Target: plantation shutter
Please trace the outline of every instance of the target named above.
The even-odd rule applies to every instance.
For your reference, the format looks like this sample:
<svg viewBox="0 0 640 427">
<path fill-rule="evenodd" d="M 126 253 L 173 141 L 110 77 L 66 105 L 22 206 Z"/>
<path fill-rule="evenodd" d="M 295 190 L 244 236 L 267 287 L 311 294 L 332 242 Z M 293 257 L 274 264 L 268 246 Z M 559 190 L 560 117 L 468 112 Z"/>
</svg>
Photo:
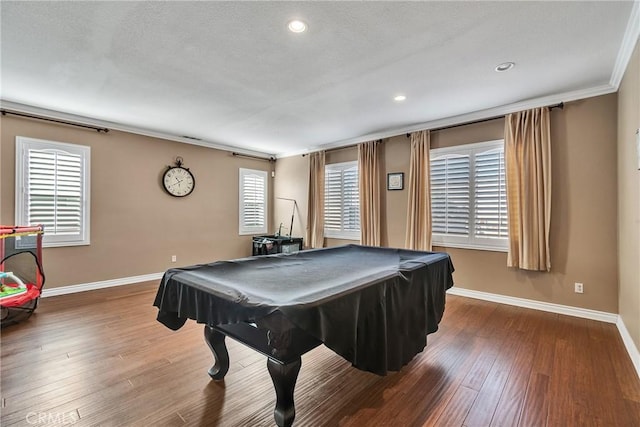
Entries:
<svg viewBox="0 0 640 427">
<path fill-rule="evenodd" d="M 267 233 L 266 218 L 267 179 L 267 172 L 246 169 L 240 169 L 240 234 Z"/>
<path fill-rule="evenodd" d="M 325 189 L 324 222 L 325 234 L 328 230 L 339 231 L 342 229 L 342 172 L 339 170 L 325 168 Z"/>
<path fill-rule="evenodd" d="M 468 155 L 446 155 L 431 159 L 431 181 L 432 229 L 433 233 L 438 233 L 461 236 L 469 236 L 470 178 L 470 160 Z"/>
<path fill-rule="evenodd" d="M 342 215 L 343 221 L 343 229 L 348 232 L 360 233 L 360 220 L 359 197 L 358 170 L 356 166 L 344 170 L 343 175 L 343 210 Z"/>
<path fill-rule="evenodd" d="M 507 238 L 508 234 L 505 169 L 503 149 L 494 149 L 476 154 L 475 159 L 475 203 L 474 228 L 476 237 Z"/>
<path fill-rule="evenodd" d="M 47 247 L 77 245 L 86 245 L 90 243 L 89 235 L 90 187 L 90 147 L 81 145 L 42 140 L 18 136 L 16 140 L 16 204 L 15 223 L 21 225 L 35 225 L 42 224 L 44 228 L 43 245 Z"/>
<path fill-rule="evenodd" d="M 504 140 L 492 141 L 441 148 L 431 150 L 431 196 L 433 232 L 433 243 L 442 246 L 503 251 L 507 249 L 508 237 L 508 228 L 504 150 Z"/>
<path fill-rule="evenodd" d="M 332 164 L 325 166 L 325 214 L 324 225 L 326 237 L 347 238 L 354 238 L 359 239 L 360 227 L 359 195 L 358 191 L 358 173 L 357 162 L 345 162 L 347 163 Z"/>
<path fill-rule="evenodd" d="M 83 160 L 81 155 L 55 150 L 42 150 L 30 148 L 27 152 L 27 160 L 26 211 L 27 221 L 29 225 L 43 224 L 47 234 L 64 235 L 80 235 L 82 230 L 83 216 L 83 203 L 82 199 L 83 191 Z"/>
</svg>

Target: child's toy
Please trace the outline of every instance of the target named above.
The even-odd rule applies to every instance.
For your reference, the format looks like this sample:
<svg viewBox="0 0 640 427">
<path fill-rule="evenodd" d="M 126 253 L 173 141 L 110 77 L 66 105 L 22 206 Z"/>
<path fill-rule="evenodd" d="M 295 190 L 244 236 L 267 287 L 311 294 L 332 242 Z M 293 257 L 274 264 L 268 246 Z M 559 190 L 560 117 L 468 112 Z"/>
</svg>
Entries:
<svg viewBox="0 0 640 427">
<path fill-rule="evenodd" d="M 42 226 L 23 227 L 15 226 L 0 226 L 0 326 L 4 327 L 16 323 L 29 317 L 37 307 L 44 283 L 44 275 L 42 267 L 42 237 L 44 232 Z"/>
</svg>

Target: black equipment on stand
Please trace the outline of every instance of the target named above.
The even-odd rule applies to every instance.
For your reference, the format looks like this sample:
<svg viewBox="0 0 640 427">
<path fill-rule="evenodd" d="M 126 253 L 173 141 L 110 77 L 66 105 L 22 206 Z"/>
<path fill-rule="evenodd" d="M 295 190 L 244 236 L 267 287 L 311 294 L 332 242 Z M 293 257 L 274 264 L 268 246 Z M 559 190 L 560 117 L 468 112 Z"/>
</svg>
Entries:
<svg viewBox="0 0 640 427">
<path fill-rule="evenodd" d="M 303 238 L 292 237 L 292 233 L 295 213 L 297 207 L 297 203 L 295 199 L 277 197 L 276 199 L 292 201 L 293 203 L 293 208 L 291 218 L 291 223 L 289 229 L 289 234 L 284 236 L 281 233 L 283 224 L 281 222 L 277 233 L 274 235 L 254 236 L 252 242 L 253 247 L 252 256 L 282 253 L 294 253 L 303 250 Z"/>
</svg>

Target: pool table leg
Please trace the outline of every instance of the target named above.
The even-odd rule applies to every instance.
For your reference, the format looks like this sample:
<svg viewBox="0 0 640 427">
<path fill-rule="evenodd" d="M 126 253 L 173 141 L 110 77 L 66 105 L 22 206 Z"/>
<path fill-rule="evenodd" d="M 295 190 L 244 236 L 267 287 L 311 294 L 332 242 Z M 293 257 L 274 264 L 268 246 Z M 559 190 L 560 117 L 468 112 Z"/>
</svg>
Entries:
<svg viewBox="0 0 640 427">
<path fill-rule="evenodd" d="M 208 370 L 208 373 L 211 378 L 215 380 L 222 380 L 228 371 L 229 369 L 229 357 L 225 342 L 225 335 L 209 326 L 204 326 L 204 336 L 207 343 L 213 354 L 215 361 L 214 365 Z"/>
<path fill-rule="evenodd" d="M 293 397 L 297 377 L 301 367 L 301 359 L 299 356 L 296 360 L 287 364 L 282 364 L 270 358 L 267 361 L 267 367 L 273 382 L 276 393 L 276 406 L 274 412 L 274 416 L 276 423 L 279 427 L 290 427 L 293 423 L 295 416 L 295 410 Z"/>
</svg>

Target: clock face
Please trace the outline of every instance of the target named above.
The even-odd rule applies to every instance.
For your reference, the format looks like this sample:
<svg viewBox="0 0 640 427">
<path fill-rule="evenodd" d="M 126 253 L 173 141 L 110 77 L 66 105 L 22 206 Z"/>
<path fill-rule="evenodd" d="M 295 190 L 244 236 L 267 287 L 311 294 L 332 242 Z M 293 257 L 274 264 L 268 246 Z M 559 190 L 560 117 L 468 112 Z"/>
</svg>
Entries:
<svg viewBox="0 0 640 427">
<path fill-rule="evenodd" d="M 189 170 L 181 167 L 170 167 L 165 173 L 163 177 L 163 185 L 166 191 L 171 195 L 177 197 L 183 197 L 189 195 L 193 190 L 195 186 L 195 179 Z"/>
</svg>

